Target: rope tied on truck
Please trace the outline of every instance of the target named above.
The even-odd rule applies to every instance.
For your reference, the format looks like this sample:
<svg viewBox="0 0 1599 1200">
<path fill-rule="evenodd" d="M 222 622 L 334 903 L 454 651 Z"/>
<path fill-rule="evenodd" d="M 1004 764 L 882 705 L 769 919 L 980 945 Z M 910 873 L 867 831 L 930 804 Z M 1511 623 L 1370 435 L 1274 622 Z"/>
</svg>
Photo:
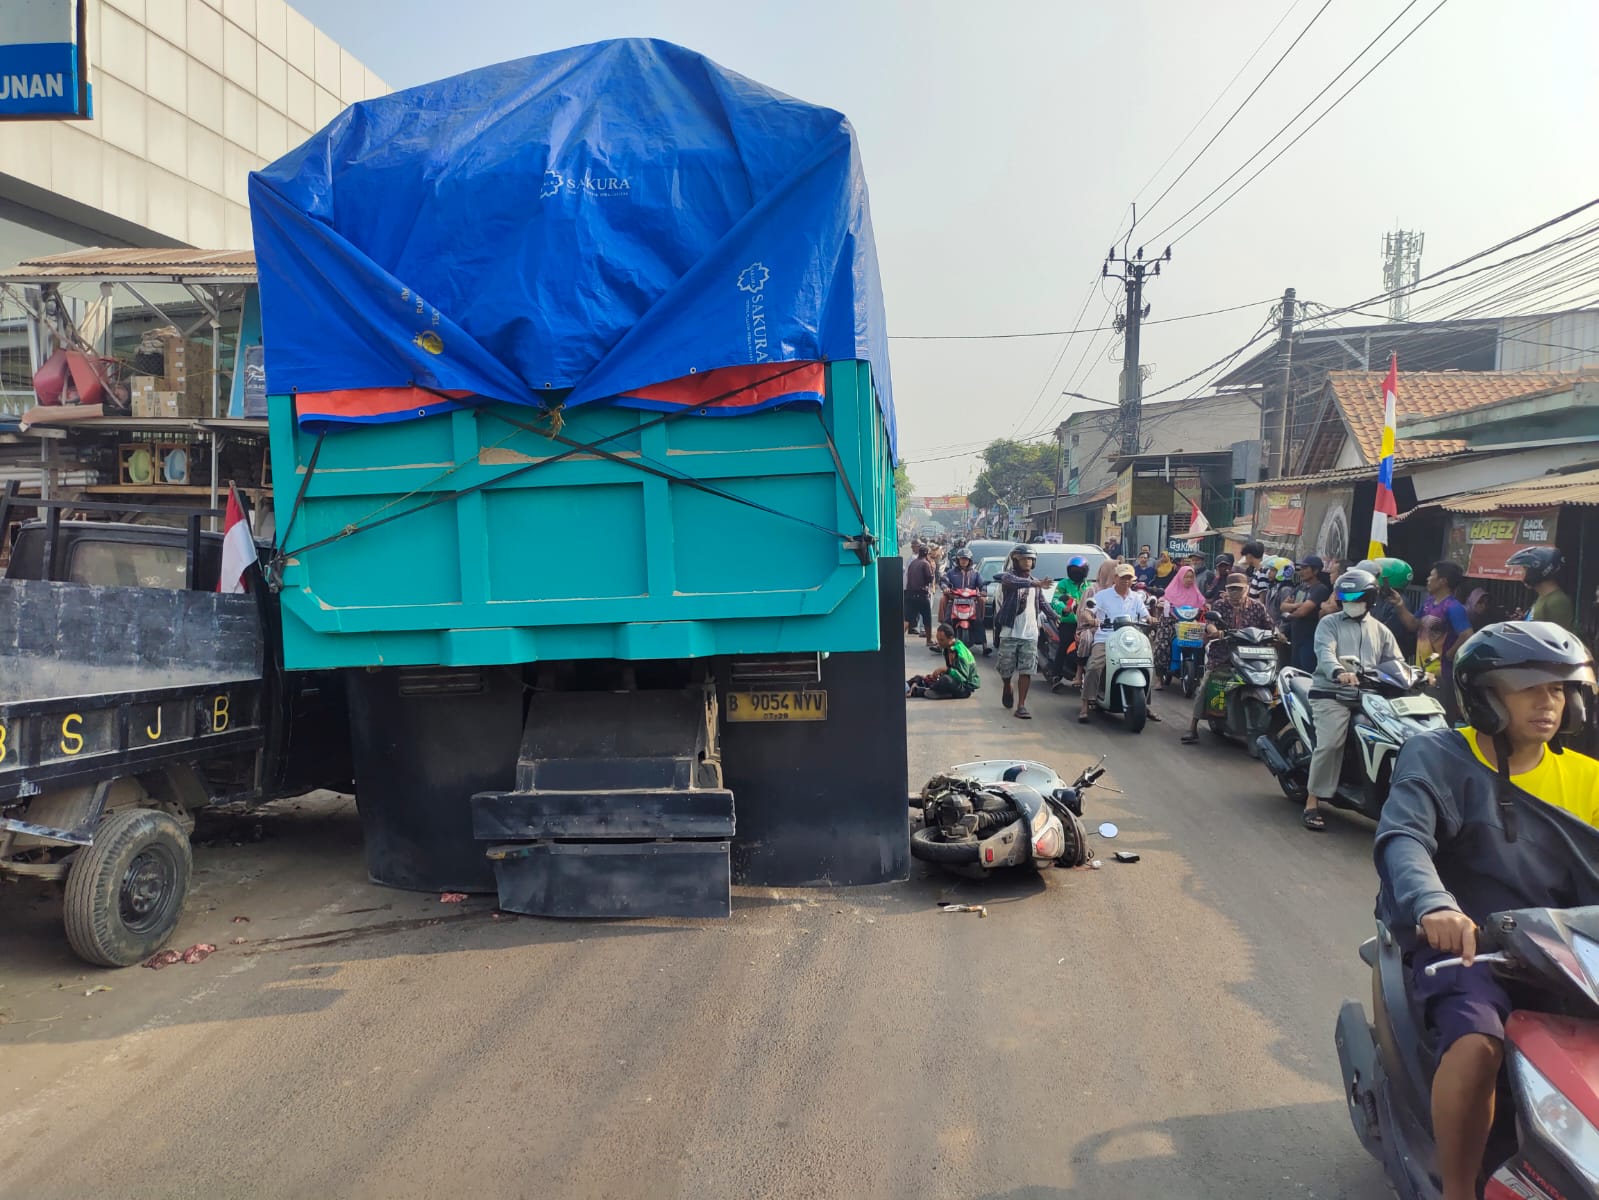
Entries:
<svg viewBox="0 0 1599 1200">
<path fill-rule="evenodd" d="M 519 421 L 503 412 L 489 412 L 486 406 L 496 402 L 486 396 L 454 397 L 427 387 L 421 389 L 513 426 L 511 432 L 485 449 L 498 447 L 520 432 L 529 432 L 562 444 L 567 449 L 457 491 L 435 493 L 428 500 L 393 514 L 390 509 L 422 493 L 431 491 L 468 465 L 467 460 L 456 464 L 431 480 L 327 536 L 289 550 L 279 549 L 273 555 L 265 576 L 272 591 L 282 590 L 282 569 L 289 560 L 357 534 L 507 482 L 554 463 L 584 455 L 592 455 L 828 534 L 856 553 L 862 566 L 870 566 L 877 537 L 870 532 L 863 509 L 845 472 L 837 445 L 818 408 L 817 418 L 842 487 L 859 524 L 860 533 L 849 534 L 715 486 L 642 457 L 628 458 L 604 448 L 607 444 L 695 413 L 699 414 L 752 388 L 773 382 L 806 368 L 810 364 L 797 364 L 752 384 L 747 383 L 692 406 L 669 412 L 587 443 L 563 436 L 564 419 L 559 405 L 545 409 L 534 422 Z M 326 431 L 319 432 L 278 545 L 286 544 L 317 467 Z"/>
</svg>

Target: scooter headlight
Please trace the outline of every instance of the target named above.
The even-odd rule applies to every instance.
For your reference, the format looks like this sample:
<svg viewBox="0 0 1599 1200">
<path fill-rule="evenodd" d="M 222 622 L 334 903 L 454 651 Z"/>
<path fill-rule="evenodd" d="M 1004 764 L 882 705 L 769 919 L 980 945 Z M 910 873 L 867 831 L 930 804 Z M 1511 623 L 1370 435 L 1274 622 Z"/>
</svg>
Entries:
<svg viewBox="0 0 1599 1200">
<path fill-rule="evenodd" d="M 1512 1052 L 1511 1068 L 1521 1100 L 1522 1113 L 1568 1167 L 1594 1187 L 1599 1187 L 1599 1131 L 1556 1086 L 1522 1055 Z"/>
</svg>

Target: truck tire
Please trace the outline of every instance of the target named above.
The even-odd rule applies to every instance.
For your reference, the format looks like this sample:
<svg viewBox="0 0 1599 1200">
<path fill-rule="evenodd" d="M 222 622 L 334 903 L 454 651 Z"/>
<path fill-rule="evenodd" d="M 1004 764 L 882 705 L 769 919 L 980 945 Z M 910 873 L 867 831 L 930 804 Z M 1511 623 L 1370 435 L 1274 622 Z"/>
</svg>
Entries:
<svg viewBox="0 0 1599 1200">
<path fill-rule="evenodd" d="M 936 830 L 923 827 L 913 831 L 911 835 L 911 852 L 913 857 L 923 861 L 946 865 L 959 865 L 975 863 L 978 858 L 978 843 L 975 839 L 956 842 L 943 841 L 938 839 Z"/>
<path fill-rule="evenodd" d="M 150 956 L 169 939 L 180 919 L 192 868 L 192 851 L 181 825 L 170 815 L 148 809 L 132 809 L 112 816 L 97 828 L 92 844 L 79 851 L 68 874 L 64 900 L 64 922 L 69 943 L 78 955 L 91 964 L 103 966 L 132 966 Z"/>
</svg>

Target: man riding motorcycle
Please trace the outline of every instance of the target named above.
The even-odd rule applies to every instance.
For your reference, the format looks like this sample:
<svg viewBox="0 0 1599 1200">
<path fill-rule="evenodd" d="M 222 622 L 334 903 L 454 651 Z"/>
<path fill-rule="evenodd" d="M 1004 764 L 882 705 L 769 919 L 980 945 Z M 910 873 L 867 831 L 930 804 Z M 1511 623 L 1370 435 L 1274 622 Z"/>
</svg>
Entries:
<svg viewBox="0 0 1599 1200">
<path fill-rule="evenodd" d="M 1593 826 L 1599 816 L 1599 762 L 1560 747 L 1557 738 L 1580 730 L 1596 684 L 1593 661 L 1580 640 L 1547 622 L 1507 622 L 1487 626 L 1464 643 L 1455 658 L 1454 683 L 1468 728 L 1426 732 L 1408 741 L 1399 755 L 1391 791 L 1379 823 L 1374 850 L 1381 883 L 1377 912 L 1407 953 L 1413 991 L 1437 1040 L 1430 1112 L 1445 1200 L 1474 1199 L 1491 1125 L 1511 998 L 1500 981 L 1484 967 L 1473 968 L 1478 924 L 1495 912 L 1536 907 L 1571 907 L 1599 903 L 1599 870 Z M 1428 966 L 1455 955 L 1463 962 L 1425 974 Z"/>
<path fill-rule="evenodd" d="M 1403 656 L 1393 633 L 1370 613 L 1378 594 L 1378 582 L 1371 573 L 1354 568 L 1341 574 L 1334 583 L 1333 596 L 1340 610 L 1321 618 L 1314 635 L 1315 679 L 1323 687 L 1358 685 L 1360 672 L 1374 669 L 1382 663 L 1402 660 Z M 1336 699 L 1315 698 L 1310 703 L 1317 738 L 1311 760 L 1303 822 L 1307 830 L 1324 831 L 1325 823 L 1318 805 L 1335 794 L 1342 768 L 1344 744 L 1350 721 L 1350 709 Z M 1344 660 L 1353 660 L 1359 665 L 1353 671 Z"/>
<path fill-rule="evenodd" d="M 1049 602 L 1050 608 L 1056 615 L 1059 628 L 1059 640 L 1057 654 L 1048 673 L 1057 677 L 1053 689 L 1058 691 L 1068 685 L 1067 673 L 1070 669 L 1074 681 L 1080 673 L 1081 664 L 1071 647 L 1076 643 L 1078 608 L 1089 589 L 1087 559 L 1075 555 L 1068 563 L 1066 577 L 1058 582 Z"/>
<path fill-rule="evenodd" d="M 952 599 L 951 592 L 967 589 L 978 592 L 976 620 L 979 630 L 983 625 L 984 611 L 983 589 L 979 571 L 974 567 L 971 552 L 963 546 L 955 551 L 953 564 L 943 578 L 944 590 L 940 607 L 940 622 L 948 621 Z"/>
</svg>

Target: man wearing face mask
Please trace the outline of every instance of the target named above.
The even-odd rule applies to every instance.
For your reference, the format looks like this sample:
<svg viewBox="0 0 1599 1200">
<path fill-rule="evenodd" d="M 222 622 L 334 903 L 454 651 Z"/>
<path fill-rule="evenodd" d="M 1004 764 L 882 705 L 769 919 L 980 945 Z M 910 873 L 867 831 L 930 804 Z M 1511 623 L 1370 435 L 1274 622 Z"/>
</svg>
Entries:
<svg viewBox="0 0 1599 1200">
<path fill-rule="evenodd" d="M 1315 665 L 1315 687 L 1354 686 L 1359 683 L 1359 671 L 1370 671 L 1385 662 L 1404 660 L 1394 634 L 1370 613 L 1379 591 L 1376 577 L 1356 568 L 1340 575 L 1332 589 L 1340 610 L 1321 618 L 1314 635 Z M 1341 772 L 1344 744 L 1350 721 L 1350 709 L 1339 700 L 1318 698 L 1310 700 L 1316 739 L 1311 761 L 1303 822 L 1310 831 L 1323 831 L 1326 826 L 1318 805 L 1335 794 Z M 1345 660 L 1358 662 L 1358 671 L 1350 669 Z"/>
</svg>

